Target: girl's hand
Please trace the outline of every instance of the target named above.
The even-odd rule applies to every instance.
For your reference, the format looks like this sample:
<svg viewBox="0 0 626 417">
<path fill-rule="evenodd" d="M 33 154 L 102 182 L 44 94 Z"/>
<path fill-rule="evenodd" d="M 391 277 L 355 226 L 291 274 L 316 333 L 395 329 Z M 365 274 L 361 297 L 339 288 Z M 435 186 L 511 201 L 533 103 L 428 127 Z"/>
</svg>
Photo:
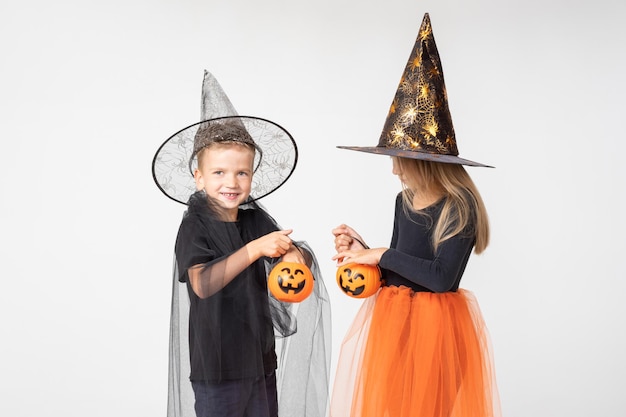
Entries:
<svg viewBox="0 0 626 417">
<path fill-rule="evenodd" d="M 353 250 L 366 249 L 367 247 L 363 242 L 362 238 L 355 230 L 348 226 L 344 224 L 332 229 L 332 233 L 335 237 L 334 241 L 336 252 L 342 252 L 348 250 Z"/>
<path fill-rule="evenodd" d="M 337 267 L 353 262 L 355 263 L 371 265 L 378 265 L 382 256 L 387 250 L 387 248 L 376 248 L 372 249 L 346 250 L 338 253 L 331 259 L 337 261 Z"/>
</svg>

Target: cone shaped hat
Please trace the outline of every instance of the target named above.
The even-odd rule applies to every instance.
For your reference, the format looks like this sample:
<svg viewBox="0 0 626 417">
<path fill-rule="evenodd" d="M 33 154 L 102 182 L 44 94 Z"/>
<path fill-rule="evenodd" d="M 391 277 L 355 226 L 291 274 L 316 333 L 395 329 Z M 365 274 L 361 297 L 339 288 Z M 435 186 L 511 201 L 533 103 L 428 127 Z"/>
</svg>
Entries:
<svg viewBox="0 0 626 417">
<path fill-rule="evenodd" d="M 373 147 L 338 146 L 338 148 L 395 156 L 472 166 L 489 167 L 488 165 L 460 158 L 448 103 L 442 68 L 428 12 L 424 17 L 414 46 L 396 92 L 377 146 Z"/>
<path fill-rule="evenodd" d="M 211 142 L 236 139 L 238 141 L 249 143 L 257 149 L 255 156 L 255 168 L 249 202 L 256 200 L 268 195 L 284 184 L 294 171 L 298 156 L 297 146 L 292 136 L 281 126 L 271 121 L 257 117 L 247 116 L 239 116 L 222 88 L 213 75 L 205 70 L 202 88 L 201 121 L 185 127 L 168 138 L 158 149 L 153 159 L 152 168 L 153 178 L 159 189 L 168 197 L 182 204 L 187 204 L 188 199 L 197 190 L 193 174 L 197 164 L 196 154 Z"/>
</svg>

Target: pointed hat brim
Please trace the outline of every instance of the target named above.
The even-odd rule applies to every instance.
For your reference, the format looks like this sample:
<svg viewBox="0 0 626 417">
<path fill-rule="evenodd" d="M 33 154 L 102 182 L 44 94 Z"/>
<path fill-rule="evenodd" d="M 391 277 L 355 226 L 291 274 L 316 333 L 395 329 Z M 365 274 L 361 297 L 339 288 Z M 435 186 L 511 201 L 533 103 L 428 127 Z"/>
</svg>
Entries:
<svg viewBox="0 0 626 417">
<path fill-rule="evenodd" d="M 400 157 L 423 160 L 442 163 L 455 164 L 459 164 L 468 166 L 494 168 L 493 166 L 488 165 L 462 158 L 453 155 L 437 154 L 415 151 L 392 148 L 388 148 L 380 146 L 370 147 L 342 146 L 337 146 L 337 148 L 342 149 L 357 151 L 375 154 Z"/>
<path fill-rule="evenodd" d="M 487 165 L 458 157 L 457 141 L 451 118 L 441 62 L 435 41 L 428 12 L 422 21 L 417 38 L 406 65 L 391 105 L 377 146 L 371 147 L 339 146 L 338 148 L 408 158 L 452 164 L 459 164 L 480 167 L 492 167 Z"/>
<path fill-rule="evenodd" d="M 152 175 L 157 186 L 166 196 L 175 201 L 187 205 L 190 196 L 197 191 L 193 173 L 195 167 L 193 155 L 194 147 L 194 139 L 199 129 L 204 128 L 209 124 L 233 121 L 243 125 L 261 152 L 256 152 L 254 164 L 255 170 L 249 199 L 247 203 L 258 200 L 274 192 L 286 182 L 294 172 L 298 158 L 298 150 L 295 141 L 289 132 L 281 126 L 271 121 L 257 117 L 247 116 L 229 116 L 198 122 L 186 127 L 169 137 L 158 149 L 152 161 Z"/>
</svg>

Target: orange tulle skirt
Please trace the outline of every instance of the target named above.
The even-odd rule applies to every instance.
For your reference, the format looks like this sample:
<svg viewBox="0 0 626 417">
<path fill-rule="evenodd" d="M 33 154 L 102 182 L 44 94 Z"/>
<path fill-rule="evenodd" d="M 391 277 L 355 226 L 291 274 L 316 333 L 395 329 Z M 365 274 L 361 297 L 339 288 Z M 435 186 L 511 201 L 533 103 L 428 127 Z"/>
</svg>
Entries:
<svg viewBox="0 0 626 417">
<path fill-rule="evenodd" d="M 405 287 L 383 287 L 377 295 L 365 300 L 341 347 L 331 404 L 331 417 L 496 417 L 501 415 L 489 339 L 478 305 L 472 293 L 466 290 L 444 293 L 415 292 Z"/>
</svg>

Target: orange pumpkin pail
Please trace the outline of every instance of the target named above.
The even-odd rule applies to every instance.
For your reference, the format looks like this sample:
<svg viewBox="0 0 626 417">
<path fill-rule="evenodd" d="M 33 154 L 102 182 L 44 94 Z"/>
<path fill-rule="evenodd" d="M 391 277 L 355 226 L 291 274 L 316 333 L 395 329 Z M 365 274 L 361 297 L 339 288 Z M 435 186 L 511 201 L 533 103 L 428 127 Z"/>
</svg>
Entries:
<svg viewBox="0 0 626 417">
<path fill-rule="evenodd" d="M 348 263 L 338 268 L 336 275 L 337 283 L 341 290 L 347 295 L 354 298 L 366 298 L 375 294 L 381 286 L 381 273 L 378 265 L 370 265 L 354 263 Z"/>
<path fill-rule="evenodd" d="M 310 269 L 305 265 L 300 263 L 294 262 L 281 261 L 273 267 L 268 276 L 268 288 L 272 295 L 280 301 L 289 302 L 300 302 L 307 298 L 312 293 L 314 284 L 314 278 Z"/>
</svg>

